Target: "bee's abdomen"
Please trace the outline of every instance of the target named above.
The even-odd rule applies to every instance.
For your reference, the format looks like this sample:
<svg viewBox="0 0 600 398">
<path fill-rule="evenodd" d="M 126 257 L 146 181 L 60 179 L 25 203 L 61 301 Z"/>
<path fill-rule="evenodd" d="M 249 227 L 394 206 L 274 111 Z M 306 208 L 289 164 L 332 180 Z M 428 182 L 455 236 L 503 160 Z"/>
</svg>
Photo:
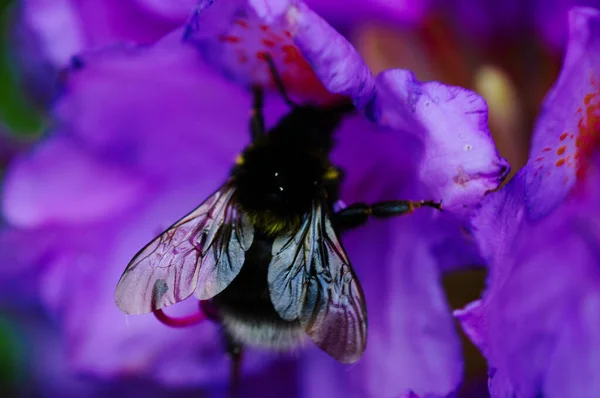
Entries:
<svg viewBox="0 0 600 398">
<path fill-rule="evenodd" d="M 253 244 L 247 252 L 244 264 L 239 274 L 226 289 L 213 299 L 213 303 L 219 312 L 226 332 L 238 343 L 245 345 L 266 347 L 285 350 L 298 345 L 303 339 L 304 333 L 298 321 L 285 321 L 276 312 L 270 298 L 268 286 L 268 267 L 271 259 L 272 239 L 267 234 L 256 231 Z"/>
<path fill-rule="evenodd" d="M 305 334 L 298 321 L 290 322 L 282 320 L 274 321 L 262 320 L 258 318 L 252 319 L 245 317 L 239 317 L 239 314 L 231 313 L 226 309 L 223 309 L 221 313 L 223 325 L 229 335 L 239 344 L 258 347 L 281 350 L 289 350 L 301 344 L 304 340 Z"/>
</svg>

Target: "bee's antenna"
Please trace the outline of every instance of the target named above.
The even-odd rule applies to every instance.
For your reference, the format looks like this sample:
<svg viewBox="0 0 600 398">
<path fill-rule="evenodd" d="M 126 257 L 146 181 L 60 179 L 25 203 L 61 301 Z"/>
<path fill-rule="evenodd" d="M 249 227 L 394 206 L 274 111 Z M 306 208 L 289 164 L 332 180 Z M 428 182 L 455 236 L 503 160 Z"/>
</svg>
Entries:
<svg viewBox="0 0 600 398">
<path fill-rule="evenodd" d="M 292 101 L 288 95 L 282 80 L 278 72 L 274 63 L 273 59 L 269 53 L 265 53 L 263 57 L 267 63 L 271 74 L 275 84 L 277 88 L 287 105 L 293 108 L 300 106 L 293 101 Z"/>
</svg>

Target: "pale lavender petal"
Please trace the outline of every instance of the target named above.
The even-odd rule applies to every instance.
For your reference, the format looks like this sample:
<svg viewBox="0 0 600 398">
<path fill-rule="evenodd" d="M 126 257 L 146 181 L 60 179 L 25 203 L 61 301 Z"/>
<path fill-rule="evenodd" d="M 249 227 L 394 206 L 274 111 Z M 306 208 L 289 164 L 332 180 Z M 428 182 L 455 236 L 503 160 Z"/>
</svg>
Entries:
<svg viewBox="0 0 600 398">
<path fill-rule="evenodd" d="M 22 23 L 19 28 L 27 32 L 30 38 L 37 41 L 37 50 L 43 54 L 43 60 L 52 65 L 61 67 L 66 65 L 72 56 L 84 49 L 87 45 L 84 30 L 84 23 L 79 16 L 76 5 L 72 0 L 29 0 L 21 2 L 21 15 Z M 33 48 L 20 46 L 24 51 L 33 50 Z M 33 54 L 25 54 L 30 58 Z"/>
<path fill-rule="evenodd" d="M 289 8 L 295 1 L 293 0 L 248 0 L 249 5 L 254 11 L 259 19 L 264 22 L 268 24 L 273 23 L 282 17 L 286 13 Z"/>
<path fill-rule="evenodd" d="M 589 8 L 575 8 L 570 13 L 570 38 L 561 75 L 546 99 L 534 133 L 531 152 L 527 166 L 526 185 L 526 200 L 529 216 L 534 220 L 545 216 L 559 205 L 569 193 L 587 166 L 589 151 L 600 142 L 599 130 L 600 120 L 600 11 Z"/>
<path fill-rule="evenodd" d="M 54 223 L 84 223 L 103 219 L 109 214 L 118 214 L 134 204 L 145 187 L 145 181 L 140 176 L 109 164 L 88 153 L 83 152 L 69 139 L 62 137 L 47 142 L 28 155 L 22 156 L 13 163 L 7 172 L 4 183 L 3 213 L 7 220 L 17 227 L 38 228 Z"/>
<path fill-rule="evenodd" d="M 468 90 L 457 87 L 446 86 L 436 82 L 420 83 L 411 72 L 400 70 L 389 70 L 378 75 L 378 91 L 369 114 L 378 124 L 415 134 L 423 140 L 424 144 L 423 154 L 420 165 L 420 178 L 431 191 L 436 199 L 442 199 L 445 208 L 460 213 L 477 204 L 486 193 L 496 188 L 506 176 L 509 170 L 507 162 L 498 155 L 487 125 L 487 107 L 484 100 L 478 95 Z"/>
<path fill-rule="evenodd" d="M 302 53 L 315 72 L 318 78 L 330 92 L 350 97 L 358 107 L 364 106 L 372 99 L 375 88 L 375 81 L 369 69 L 352 45 L 332 27 L 303 3 L 299 3 L 296 7 L 290 8 L 287 14 L 287 21 L 294 40 Z"/>
</svg>

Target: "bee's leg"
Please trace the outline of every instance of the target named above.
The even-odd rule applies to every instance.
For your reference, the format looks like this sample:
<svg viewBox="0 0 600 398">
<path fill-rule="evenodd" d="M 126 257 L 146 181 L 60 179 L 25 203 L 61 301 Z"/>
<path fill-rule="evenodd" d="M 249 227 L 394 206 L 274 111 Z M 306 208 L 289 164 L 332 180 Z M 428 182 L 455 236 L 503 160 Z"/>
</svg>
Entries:
<svg viewBox="0 0 600 398">
<path fill-rule="evenodd" d="M 441 202 L 435 202 L 431 200 L 421 201 L 414 201 L 398 200 L 394 201 L 381 202 L 370 205 L 359 203 L 353 204 L 335 213 L 333 220 L 335 227 L 341 232 L 349 230 L 362 225 L 366 223 L 370 216 L 381 218 L 387 218 L 412 213 L 416 208 L 423 207 L 431 207 L 442 211 Z"/>
<path fill-rule="evenodd" d="M 267 53 L 266 52 L 262 58 L 267 62 L 270 72 L 276 87 L 280 93 L 287 105 L 294 108 L 299 106 L 293 101 L 292 101 L 288 95 L 282 80 L 277 70 L 273 60 L 270 54 Z"/>
<path fill-rule="evenodd" d="M 226 346 L 227 353 L 230 358 L 231 364 L 230 373 L 229 398 L 239 398 L 240 383 L 241 379 L 242 361 L 243 347 L 233 339 L 231 335 L 225 330 L 223 330 Z"/>
<path fill-rule="evenodd" d="M 263 98 L 264 97 L 262 88 L 258 86 L 252 86 L 253 99 L 253 103 L 251 111 L 250 125 L 251 137 L 252 141 L 254 141 L 259 137 L 265 134 L 265 128 L 263 112 L 263 107 L 264 103 Z"/>
</svg>

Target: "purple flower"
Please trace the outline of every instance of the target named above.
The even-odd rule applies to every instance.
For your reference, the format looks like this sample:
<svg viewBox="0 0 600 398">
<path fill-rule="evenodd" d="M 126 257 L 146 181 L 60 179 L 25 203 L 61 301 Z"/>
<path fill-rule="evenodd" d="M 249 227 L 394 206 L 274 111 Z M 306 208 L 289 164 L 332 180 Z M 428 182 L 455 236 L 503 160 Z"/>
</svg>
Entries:
<svg viewBox="0 0 600 398">
<path fill-rule="evenodd" d="M 154 0 L 89 0 L 85 1 L 71 0 L 24 0 L 18 3 L 17 21 L 13 28 L 14 51 L 20 62 L 23 83 L 33 96 L 44 103 L 53 100 L 56 95 L 57 85 L 56 80 L 60 77 L 59 72 L 68 65 L 72 57 L 86 50 L 124 42 L 151 44 L 185 22 L 195 4 L 195 0 L 176 0 L 165 2 Z"/>
<path fill-rule="evenodd" d="M 150 378 L 166 385 L 216 387 L 227 383 L 227 368 L 216 326 L 208 323 L 182 330 L 167 329 L 151 316 L 124 316 L 114 305 L 113 294 L 118 278 L 131 257 L 148 241 L 203 200 L 224 181 L 236 155 L 248 142 L 249 83 L 272 86 L 264 55 L 270 53 L 289 93 L 298 101 L 329 102 L 343 97 L 351 99 L 360 111 L 346 120 L 336 134 L 338 143 L 332 159 L 348 173 L 341 196 L 346 203 L 399 199 L 443 199 L 445 214 L 421 208 L 409 217 L 374 222 L 345 236 L 343 240 L 365 292 L 369 315 L 369 336 L 365 356 L 352 368 L 344 367 L 313 346 L 304 350 L 295 363 L 300 396 L 397 396 L 412 391 L 421 396 L 444 396 L 453 391 L 461 381 L 462 365 L 457 337 L 439 280 L 443 271 L 479 261 L 477 253 L 460 235 L 461 226 L 486 193 L 498 187 L 509 167 L 495 150 L 486 124 L 487 106 L 474 92 L 437 83 L 421 83 L 407 70 L 391 70 L 374 77 L 350 44 L 302 2 L 254 0 L 246 1 L 201 1 L 185 30 L 177 30 L 150 47 L 122 46 L 86 53 L 70 68 L 64 92 L 53 110 L 57 127 L 36 149 L 12 162 L 4 183 L 3 214 L 11 226 L 0 239 L 11 251 L 4 278 L 27 275 L 27 281 L 38 285 L 43 305 L 59 322 L 66 339 L 69 364 L 75 371 L 106 379 L 128 376 Z M 277 364 L 271 356 L 250 350 L 244 370 L 250 376 Z M 275 91 L 266 98 L 266 121 L 270 126 L 288 109 Z M 166 310 L 170 315 L 194 312 L 198 303 L 189 300 Z"/>
<path fill-rule="evenodd" d="M 482 299 L 455 313 L 467 333 L 487 357 L 490 369 L 489 387 L 492 397 L 594 397 L 600 394 L 598 378 L 600 347 L 596 331 L 599 320 L 597 308 L 600 296 L 597 272 L 600 261 L 600 215 L 598 211 L 600 164 L 600 10 L 591 8 L 575 8 L 569 13 L 570 29 L 569 42 L 561 75 L 546 99 L 534 133 L 531 154 L 527 164 L 506 187 L 484 199 L 481 210 L 474 219 L 474 234 L 484 256 L 490 264 L 488 287 Z"/>
</svg>

